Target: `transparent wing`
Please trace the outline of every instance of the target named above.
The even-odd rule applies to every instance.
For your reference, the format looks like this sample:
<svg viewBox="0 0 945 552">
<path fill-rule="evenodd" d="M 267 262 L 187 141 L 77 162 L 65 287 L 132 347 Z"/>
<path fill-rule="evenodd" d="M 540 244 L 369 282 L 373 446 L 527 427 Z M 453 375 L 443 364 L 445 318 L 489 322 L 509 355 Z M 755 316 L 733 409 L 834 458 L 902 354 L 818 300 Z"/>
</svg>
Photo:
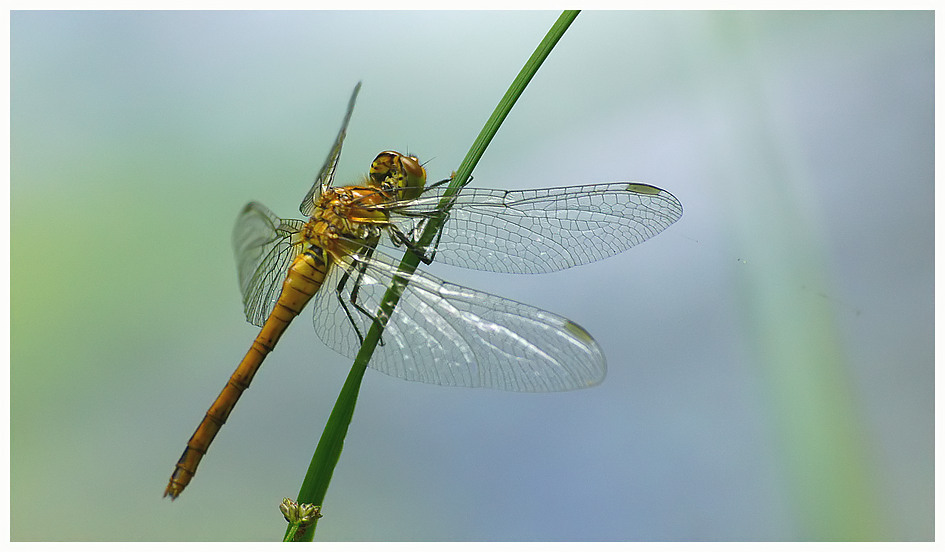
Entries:
<svg viewBox="0 0 945 552">
<path fill-rule="evenodd" d="M 314 183 L 309 191 L 304 197 L 300 205 L 300 212 L 306 216 L 310 216 L 317 200 L 323 188 L 328 186 L 332 183 L 334 172 L 338 162 L 346 132 L 361 85 L 360 81 L 355 87 L 350 98 L 344 119 L 333 146 Z"/>
<path fill-rule="evenodd" d="M 639 244 L 661 232 L 682 216 L 682 205 L 670 192 L 646 184 L 623 182 L 516 191 L 464 188 L 456 198 L 443 231 L 434 259 L 456 266 L 497 272 L 520 273 L 546 273 L 600 260 Z M 392 220 L 408 235 L 435 212 L 445 188 L 441 186 L 427 191 L 421 198 L 385 205 L 393 213 Z"/>
<path fill-rule="evenodd" d="M 377 347 L 369 365 L 378 371 L 407 380 L 450 386 L 479 387 L 517 391 L 560 391 L 586 387 L 599 383 L 606 373 L 604 354 L 590 335 L 578 325 L 560 316 L 517 302 L 443 281 L 418 271 L 412 276 L 383 334 L 383 344 Z M 369 259 L 360 254 L 338 262 L 316 297 L 314 309 L 315 331 L 328 346 L 353 359 L 361 345 L 353 324 L 365 335 L 373 320 L 366 313 L 376 314 L 386 289 L 397 272 L 395 261 L 375 251 Z M 354 289 L 358 292 L 355 301 L 364 311 L 357 309 L 351 302 Z"/>
<path fill-rule="evenodd" d="M 301 244 L 293 243 L 293 237 L 301 228 L 304 222 L 297 220 L 283 220 L 276 216 L 264 206 L 252 201 L 244 207 L 237 219 L 233 234 L 233 242 L 238 271 L 239 282 L 247 321 L 261 327 L 274 307 L 281 291 L 282 284 L 288 273 L 289 265 L 302 248 Z"/>
</svg>

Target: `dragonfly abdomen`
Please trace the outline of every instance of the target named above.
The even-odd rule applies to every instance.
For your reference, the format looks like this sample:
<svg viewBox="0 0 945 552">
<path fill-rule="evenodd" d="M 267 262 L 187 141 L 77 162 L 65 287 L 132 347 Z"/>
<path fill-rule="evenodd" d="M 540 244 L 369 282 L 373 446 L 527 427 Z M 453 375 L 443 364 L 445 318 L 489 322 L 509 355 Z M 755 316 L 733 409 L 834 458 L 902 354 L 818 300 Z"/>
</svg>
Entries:
<svg viewBox="0 0 945 552">
<path fill-rule="evenodd" d="M 298 256 L 289 268 L 288 275 L 283 284 L 282 291 L 273 309 L 252 345 L 217 398 L 208 410 L 189 441 L 173 472 L 164 494 L 176 499 L 193 478 L 199 464 L 216 435 L 225 422 L 244 390 L 248 388 L 264 359 L 273 348 L 290 323 L 301 311 L 322 285 L 329 266 L 327 258 L 321 249 L 313 246 Z"/>
</svg>

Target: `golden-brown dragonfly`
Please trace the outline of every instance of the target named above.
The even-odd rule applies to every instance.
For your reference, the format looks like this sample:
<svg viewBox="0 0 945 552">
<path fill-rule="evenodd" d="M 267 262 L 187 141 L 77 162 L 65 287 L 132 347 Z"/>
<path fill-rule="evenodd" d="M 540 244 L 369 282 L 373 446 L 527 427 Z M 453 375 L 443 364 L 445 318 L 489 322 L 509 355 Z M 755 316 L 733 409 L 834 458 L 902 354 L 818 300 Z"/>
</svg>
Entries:
<svg viewBox="0 0 945 552">
<path fill-rule="evenodd" d="M 596 342 L 577 324 L 561 316 L 511 300 L 449 283 L 419 271 L 411 274 L 400 271 L 396 261 L 381 251 L 381 247 L 414 250 L 425 263 L 435 259 L 457 266 L 508 273 L 545 273 L 604 259 L 651 238 L 680 218 L 683 207 L 671 193 L 648 184 L 624 182 L 516 191 L 465 188 L 454 197 L 435 245 L 421 252 L 416 242 L 428 221 L 440 214 L 444 190 L 443 182 L 427 186 L 425 170 L 417 158 L 389 151 L 378 154 L 367 177 L 355 185 L 332 187 L 332 181 L 360 85 L 352 93 L 343 123 L 326 161 L 299 209 L 309 220 L 280 219 L 259 203 L 248 203 L 238 217 L 233 236 L 246 320 L 263 328 L 187 444 L 164 493 L 175 499 L 191 480 L 203 455 L 265 358 L 290 323 L 314 296 L 314 327 L 321 340 L 343 355 L 354 358 L 370 325 L 379 316 L 382 297 L 396 275 L 408 282 L 396 308 L 387 322 L 369 365 L 374 369 L 407 380 L 454 386 L 479 387 L 518 391 L 559 391 L 587 387 L 602 381 L 606 371 L 604 356 Z"/>
</svg>

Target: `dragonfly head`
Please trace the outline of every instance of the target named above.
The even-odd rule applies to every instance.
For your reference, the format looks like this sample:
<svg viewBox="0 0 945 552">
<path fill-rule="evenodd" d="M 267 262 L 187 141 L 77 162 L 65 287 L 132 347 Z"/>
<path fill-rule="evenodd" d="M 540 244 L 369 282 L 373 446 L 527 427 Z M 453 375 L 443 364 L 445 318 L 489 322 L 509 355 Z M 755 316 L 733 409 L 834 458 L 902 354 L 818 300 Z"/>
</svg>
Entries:
<svg viewBox="0 0 945 552">
<path fill-rule="evenodd" d="M 370 176 L 373 180 L 387 190 L 395 191 L 401 199 L 407 200 L 417 198 L 423 190 L 426 182 L 426 172 L 416 156 L 406 156 L 394 151 L 386 151 L 377 155 L 371 167 Z"/>
</svg>

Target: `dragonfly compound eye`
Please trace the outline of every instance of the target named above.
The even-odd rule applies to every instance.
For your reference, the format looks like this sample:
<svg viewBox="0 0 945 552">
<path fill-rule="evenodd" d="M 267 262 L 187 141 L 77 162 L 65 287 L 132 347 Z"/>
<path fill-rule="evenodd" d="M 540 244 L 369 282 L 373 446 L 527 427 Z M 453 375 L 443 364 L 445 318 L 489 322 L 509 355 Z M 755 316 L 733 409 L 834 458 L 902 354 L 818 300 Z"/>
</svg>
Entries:
<svg viewBox="0 0 945 552">
<path fill-rule="evenodd" d="M 424 188 L 426 180 L 426 171 L 420 163 L 418 158 L 414 156 L 400 156 L 400 161 L 406 180 L 402 193 L 403 199 L 413 199 L 419 196 Z"/>
</svg>

